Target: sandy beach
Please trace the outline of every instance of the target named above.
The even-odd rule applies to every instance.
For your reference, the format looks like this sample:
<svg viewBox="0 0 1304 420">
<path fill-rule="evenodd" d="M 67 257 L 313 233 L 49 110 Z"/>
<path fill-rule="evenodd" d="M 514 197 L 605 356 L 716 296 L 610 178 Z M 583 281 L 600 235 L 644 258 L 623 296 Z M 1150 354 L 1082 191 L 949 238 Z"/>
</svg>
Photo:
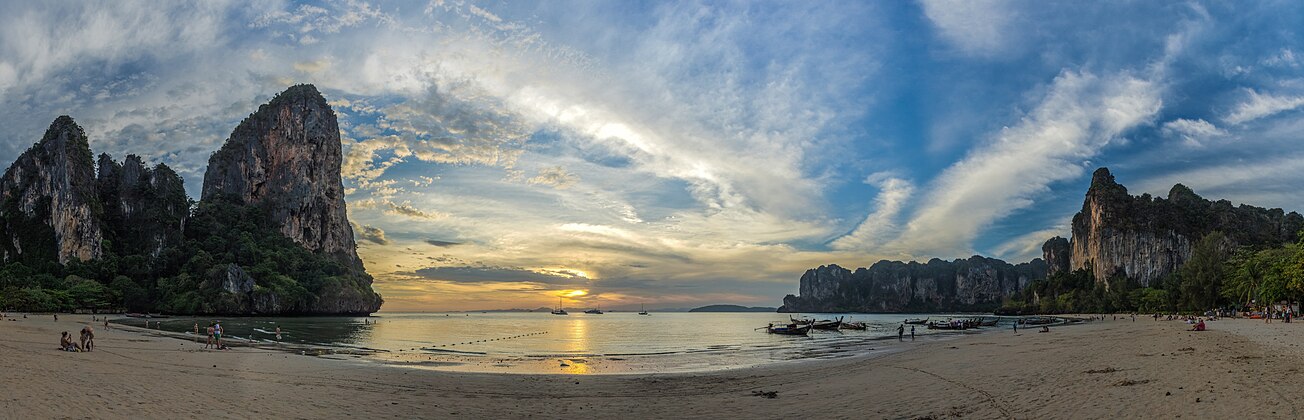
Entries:
<svg viewBox="0 0 1304 420">
<path fill-rule="evenodd" d="M 1053 328 L 1050 333 L 1000 331 L 908 345 L 905 351 L 879 357 L 807 362 L 697 374 L 629 375 L 526 375 L 441 372 L 384 365 L 353 356 L 313 357 L 248 347 L 219 352 L 203 350 L 203 344 L 131 331 L 97 329 L 97 350 L 86 354 L 56 351 L 60 330 L 75 334 L 91 316 L 62 315 L 57 323 L 48 315 L 0 321 L 1 417 L 36 418 L 248 418 L 273 416 L 287 418 L 607 418 L 1231 418 L 1298 418 L 1297 401 L 1284 389 L 1303 364 L 1298 359 L 1304 348 L 1304 325 L 1228 319 L 1209 323 L 1210 332 L 1188 332 L 1186 323 L 1141 318 Z M 777 398 L 752 395 L 757 392 L 777 392 Z"/>
</svg>

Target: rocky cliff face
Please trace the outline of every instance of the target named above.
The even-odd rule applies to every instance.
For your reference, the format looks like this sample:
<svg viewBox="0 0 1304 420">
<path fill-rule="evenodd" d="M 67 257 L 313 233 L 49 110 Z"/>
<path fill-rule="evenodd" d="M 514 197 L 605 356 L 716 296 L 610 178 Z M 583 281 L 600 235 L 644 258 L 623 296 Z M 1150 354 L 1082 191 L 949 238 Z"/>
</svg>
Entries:
<svg viewBox="0 0 1304 420">
<path fill-rule="evenodd" d="M 203 185 L 201 201 L 217 195 L 234 196 L 243 203 L 263 206 L 284 235 L 312 251 L 332 255 L 349 266 L 362 270 L 362 263 L 357 255 L 353 232 L 347 218 L 340 172 L 342 159 L 340 132 L 335 114 L 313 85 L 297 85 L 286 90 L 245 120 L 236 128 L 222 148 L 210 157 Z"/>
<path fill-rule="evenodd" d="M 263 209 L 269 222 L 285 236 L 312 252 L 332 257 L 353 271 L 349 284 L 317 290 L 316 302 L 301 305 L 277 303 L 277 296 L 251 296 L 249 301 L 258 305 L 231 309 L 238 312 L 255 311 L 259 305 L 277 308 L 275 312 L 342 313 L 372 313 L 379 308 L 382 299 L 371 290 L 371 280 L 357 254 L 352 228 L 347 219 L 341 175 L 342 154 L 340 133 L 335 113 L 313 85 L 297 85 L 286 90 L 241 122 L 221 149 L 211 156 L 203 185 L 201 201 L 229 200 Z"/>
<path fill-rule="evenodd" d="M 100 257 L 102 236 L 100 221 L 100 206 L 97 200 L 95 170 L 87 140 L 83 130 L 69 116 L 60 116 L 50 126 L 42 139 L 21 155 L 0 179 L 0 189 L 4 202 L 0 214 L 3 218 L 3 257 L 5 261 L 36 261 L 57 259 L 62 265 L 74 260 L 86 261 Z"/>
<path fill-rule="evenodd" d="M 186 195 L 182 178 L 166 165 L 159 164 L 149 169 L 138 155 L 128 155 L 120 165 L 107 154 L 100 154 L 98 166 L 97 187 L 100 201 L 103 205 L 105 233 L 119 255 L 143 253 L 156 258 L 165 248 L 178 246 L 182 240 L 185 221 L 189 215 L 189 199 Z"/>
<path fill-rule="evenodd" d="M 1104 281 L 1113 276 L 1125 276 L 1147 286 L 1175 271 L 1190 257 L 1192 244 L 1210 232 L 1220 231 L 1227 235 L 1231 243 L 1239 245 L 1277 245 L 1294 240 L 1298 231 L 1304 226 L 1304 218 L 1295 212 L 1287 213 L 1280 209 L 1267 209 L 1245 205 L 1233 206 L 1228 200 L 1208 201 L 1181 184 L 1175 185 L 1166 198 L 1156 198 L 1149 195 L 1131 196 L 1125 187 L 1117 183 L 1107 168 L 1100 168 L 1095 172 L 1081 211 L 1073 217 L 1070 262 L 1070 269 L 1091 269 L 1098 281 Z M 1053 247 L 1049 241 L 1045 247 Z"/>
<path fill-rule="evenodd" d="M 862 268 L 852 271 L 836 265 L 830 265 L 808 270 L 800 280 L 799 296 L 787 295 L 779 312 L 917 312 L 990 310 L 1000 305 L 1002 299 L 1022 289 L 1033 280 L 1045 277 L 1047 268 L 1042 260 L 1014 265 L 995 259 L 976 256 L 948 262 L 936 258 L 924 264 L 913 262 L 881 261 L 868 268 Z"/>
<path fill-rule="evenodd" d="M 1043 255 L 1043 259 L 1047 265 L 1047 276 L 1071 271 L 1071 248 L 1069 240 L 1056 236 L 1047 241 L 1042 247 Z"/>
</svg>

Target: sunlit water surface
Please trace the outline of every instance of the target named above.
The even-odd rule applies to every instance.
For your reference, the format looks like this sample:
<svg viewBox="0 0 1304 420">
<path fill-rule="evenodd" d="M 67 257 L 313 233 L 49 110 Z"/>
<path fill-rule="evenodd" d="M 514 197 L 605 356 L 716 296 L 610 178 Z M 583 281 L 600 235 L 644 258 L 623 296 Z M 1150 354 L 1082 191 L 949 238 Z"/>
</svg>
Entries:
<svg viewBox="0 0 1304 420">
<path fill-rule="evenodd" d="M 151 319 L 151 327 L 176 332 L 192 332 L 197 323 L 201 334 L 210 322 L 220 321 L 230 339 L 276 345 L 275 329 L 281 327 L 281 343 L 373 349 L 380 351 L 372 360 L 413 367 L 465 371 L 521 373 L 567 373 L 571 374 L 681 372 L 727 369 L 793 361 L 848 357 L 900 349 L 896 331 L 904 318 L 948 319 L 947 315 L 867 315 L 796 314 L 792 316 L 867 322 L 869 330 L 813 331 L 809 338 L 768 334 L 758 328 L 773 322 L 787 322 L 788 314 L 762 313 L 654 313 L 645 317 L 632 312 L 609 312 L 603 315 L 576 313 L 565 316 L 537 313 L 384 313 L 369 317 L 199 318 Z M 919 324 L 914 333 L 922 340 L 953 336 L 955 332 L 930 330 Z M 1011 329 L 1010 319 L 1004 319 L 999 326 L 965 332 Z M 118 321 L 127 325 L 144 326 L 142 319 L 129 318 Z M 909 341 L 910 325 L 906 326 L 905 341 Z M 953 315 L 957 318 L 967 318 L 971 315 Z"/>
</svg>

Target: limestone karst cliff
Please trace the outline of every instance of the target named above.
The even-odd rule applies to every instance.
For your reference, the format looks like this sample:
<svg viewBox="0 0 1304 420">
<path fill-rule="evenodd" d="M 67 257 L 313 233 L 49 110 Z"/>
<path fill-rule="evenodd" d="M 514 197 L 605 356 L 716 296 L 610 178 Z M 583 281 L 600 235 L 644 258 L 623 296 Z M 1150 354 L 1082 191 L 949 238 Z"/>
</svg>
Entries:
<svg viewBox="0 0 1304 420">
<path fill-rule="evenodd" d="M 3 257 L 5 261 L 24 261 L 31 262 L 54 259 L 63 265 L 73 260 L 84 261 L 98 258 L 102 255 L 101 208 L 97 197 L 95 170 L 87 139 L 82 129 L 69 116 L 59 116 L 50 126 L 41 140 L 19 156 L 0 179 L 0 194 L 4 201 L 0 213 L 4 220 L 2 239 Z"/>
<path fill-rule="evenodd" d="M 1100 168 L 1094 174 L 1082 208 L 1073 218 L 1069 258 L 1069 269 L 1091 269 L 1098 282 L 1114 276 L 1125 276 L 1145 287 L 1177 270 L 1191 255 L 1192 244 L 1210 232 L 1222 231 L 1234 245 L 1277 245 L 1295 240 L 1297 232 L 1304 226 L 1304 217 L 1294 212 L 1287 213 L 1280 209 L 1266 209 L 1243 204 L 1235 206 L 1227 200 L 1209 201 L 1180 184 L 1173 186 L 1166 199 L 1147 195 L 1131 196 L 1123 185 L 1118 184 L 1108 169 Z M 1056 238 L 1046 244 L 1044 257 L 1049 261 L 1060 262 Z"/>
<path fill-rule="evenodd" d="M 335 115 L 315 87 L 301 84 L 287 89 L 240 124 L 222 149 L 212 155 L 203 187 L 203 200 L 195 204 L 186 194 L 182 178 L 165 164 L 150 167 L 137 155 L 127 155 L 120 164 L 107 154 L 100 156 L 97 170 L 85 133 L 66 115 L 55 120 L 41 141 L 20 156 L 0 179 L 0 258 L 0 307 L 34 311 L 82 309 L 114 309 L 191 314 L 229 314 L 246 315 L 369 314 L 383 303 L 357 254 L 343 199 L 340 135 Z"/>
<path fill-rule="evenodd" d="M 101 154 L 98 161 L 97 187 L 100 201 L 103 206 L 104 235 L 118 255 L 141 253 L 157 258 L 165 249 L 178 246 L 182 242 L 184 224 L 189 215 L 190 200 L 186 195 L 181 177 L 165 164 L 159 164 L 150 169 L 138 155 L 127 155 L 122 163 L 115 162 L 109 154 Z"/>
<path fill-rule="evenodd" d="M 353 231 L 348 221 L 341 176 L 342 153 L 340 133 L 335 113 L 313 85 L 296 85 L 279 94 L 239 124 L 222 147 L 210 157 L 202 189 L 201 207 L 226 202 L 260 209 L 261 221 L 308 251 L 330 257 L 347 268 L 347 273 L 335 273 L 308 295 L 295 299 L 254 287 L 260 274 L 254 273 L 252 278 L 238 267 L 227 267 L 209 276 L 211 284 L 221 284 L 226 296 L 221 311 L 269 313 L 369 313 L 377 311 L 383 300 L 371 288 L 372 281 L 357 254 Z"/>
<path fill-rule="evenodd" d="M 1000 305 L 1003 299 L 1019 291 L 1034 279 L 1045 278 L 1047 265 L 1040 259 L 1015 265 L 996 259 L 974 256 L 968 259 L 949 261 L 934 259 L 922 264 L 917 262 L 881 261 L 867 268 L 859 268 L 854 271 L 835 265 L 829 265 L 809 270 L 800 279 L 799 296 L 787 295 L 779 312 L 918 312 L 991 310 Z"/>
<path fill-rule="evenodd" d="M 331 255 L 350 266 L 361 269 L 351 226 L 347 219 L 341 175 L 342 155 L 340 133 L 335 113 L 313 85 L 298 85 L 288 89 L 240 123 L 220 150 L 211 156 L 204 179 L 201 202 L 219 195 L 231 196 L 246 204 L 263 206 L 268 212 L 268 217 L 284 235 L 312 251 Z"/>
</svg>

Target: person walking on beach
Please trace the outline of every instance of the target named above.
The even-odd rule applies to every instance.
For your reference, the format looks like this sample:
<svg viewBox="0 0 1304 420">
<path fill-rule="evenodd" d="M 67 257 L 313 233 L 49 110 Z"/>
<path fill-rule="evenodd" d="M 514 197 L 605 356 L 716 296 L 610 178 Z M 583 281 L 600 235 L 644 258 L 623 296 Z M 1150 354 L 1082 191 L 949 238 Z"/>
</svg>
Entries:
<svg viewBox="0 0 1304 420">
<path fill-rule="evenodd" d="M 913 326 L 910 328 L 910 332 L 912 340 L 913 342 L 915 339 L 915 326 L 911 325 Z"/>
<path fill-rule="evenodd" d="M 282 337 L 281 334 L 281 330 L 279 326 L 277 326 L 275 330 L 275 337 L 278 342 L 281 341 Z"/>
<path fill-rule="evenodd" d="M 904 329 L 904 324 L 900 324 L 898 328 L 898 337 L 899 341 L 903 341 Z"/>
</svg>

